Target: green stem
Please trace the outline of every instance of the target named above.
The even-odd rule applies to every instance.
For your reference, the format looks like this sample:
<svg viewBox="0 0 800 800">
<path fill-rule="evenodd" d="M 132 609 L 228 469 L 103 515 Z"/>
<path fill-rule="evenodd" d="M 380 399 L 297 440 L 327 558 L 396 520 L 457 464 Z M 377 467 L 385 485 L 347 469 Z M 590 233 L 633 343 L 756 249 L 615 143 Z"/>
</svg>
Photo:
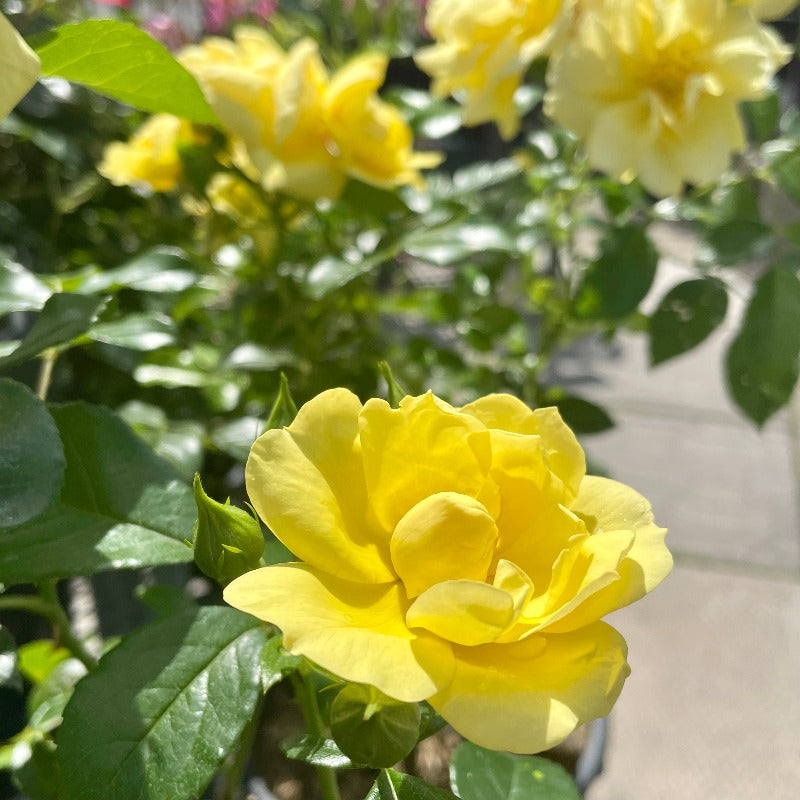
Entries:
<svg viewBox="0 0 800 800">
<path fill-rule="evenodd" d="M 317 693 L 308 670 L 302 668 L 291 674 L 291 678 L 295 694 L 300 704 L 309 731 L 321 737 L 326 737 L 327 731 L 317 701 Z M 324 800 L 341 800 L 335 769 L 329 767 L 315 766 Z"/>
<path fill-rule="evenodd" d="M 52 579 L 41 583 L 38 588 L 41 599 L 48 607 L 50 611 L 46 615 L 54 625 L 58 642 L 67 648 L 74 657 L 78 659 L 91 671 L 97 666 L 97 660 L 86 648 L 84 644 L 73 632 L 70 621 L 59 600 L 57 590 L 57 582 Z"/>
<path fill-rule="evenodd" d="M 53 610 L 49 604 L 44 601 L 41 597 L 34 595 L 10 595 L 0 597 L 0 611 L 13 610 L 18 610 L 25 611 L 45 617 L 51 622 L 55 622 Z"/>
<path fill-rule="evenodd" d="M 37 381 L 36 393 L 38 398 L 44 402 L 46 399 L 52 377 L 53 368 L 58 355 L 54 349 L 48 349 L 43 353 Z"/>
</svg>

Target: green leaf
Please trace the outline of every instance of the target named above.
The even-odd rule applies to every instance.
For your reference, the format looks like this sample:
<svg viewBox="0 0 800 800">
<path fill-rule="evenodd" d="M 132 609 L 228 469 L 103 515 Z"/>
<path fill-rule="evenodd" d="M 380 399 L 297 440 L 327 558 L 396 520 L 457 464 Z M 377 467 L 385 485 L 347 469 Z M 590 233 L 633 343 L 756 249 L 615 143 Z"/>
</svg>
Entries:
<svg viewBox="0 0 800 800">
<path fill-rule="evenodd" d="M 13 779 L 16 786 L 28 800 L 58 800 L 57 766 L 55 756 L 55 748 L 50 741 L 41 741 L 33 744 L 31 751 L 31 757 L 13 773 Z"/>
<path fill-rule="evenodd" d="M 780 119 L 780 105 L 778 91 L 771 91 L 763 99 L 743 102 L 741 108 L 748 131 L 750 140 L 761 143 L 773 138 L 777 132 Z"/>
<path fill-rule="evenodd" d="M 15 262 L 5 261 L 0 264 L 0 316 L 16 311 L 39 310 L 53 292 L 34 274 Z"/>
<path fill-rule="evenodd" d="M 203 607 L 196 611 L 159 620 L 137 630 L 101 659 L 98 669 L 81 681 L 68 705 L 56 737 L 61 783 L 60 800 L 127 800 L 131 798 L 157 798 L 161 800 L 186 800 L 200 795 L 236 742 L 253 712 L 261 690 L 260 654 L 269 632 L 251 616 L 223 607 Z"/>
<path fill-rule="evenodd" d="M 117 320 L 94 325 L 87 334 L 89 338 L 95 341 L 144 352 L 154 350 L 175 343 L 175 325 L 169 318 L 159 313 L 142 313 L 140 314 L 129 314 Z"/>
<path fill-rule="evenodd" d="M 748 417 L 760 426 L 776 411 L 789 400 L 798 377 L 798 362 L 800 352 L 800 276 L 795 265 L 778 264 L 765 273 L 757 282 L 741 326 L 726 355 L 726 374 L 729 390 L 735 402 Z"/>
<path fill-rule="evenodd" d="M 383 769 L 365 800 L 453 800 L 453 796 L 450 792 L 431 786 L 421 779 L 390 769 Z"/>
<path fill-rule="evenodd" d="M 87 86 L 96 91 L 145 111 L 170 113 L 198 123 L 217 125 L 218 121 L 193 76 L 180 65 L 164 46 L 133 24 L 114 20 L 89 20 L 63 25 L 42 36 L 34 43 L 42 64 L 42 74 L 58 76 Z"/>
<path fill-rule="evenodd" d="M 117 413 L 153 450 L 156 454 L 167 461 L 175 468 L 182 479 L 191 482 L 195 473 L 201 468 L 203 457 L 203 443 L 204 431 L 201 424 L 187 420 L 170 420 L 160 407 L 134 400 L 117 409 Z"/>
<path fill-rule="evenodd" d="M 502 226 L 492 223 L 474 221 L 430 229 L 422 228 L 404 241 L 404 249 L 411 255 L 424 261 L 440 266 L 446 266 L 460 262 L 469 257 L 479 253 L 492 252 L 508 253 L 515 251 L 515 242 Z"/>
<path fill-rule="evenodd" d="M 420 729 L 421 713 L 418 703 L 402 703 L 384 695 L 374 687 L 360 684 L 349 684 L 344 686 L 334 699 L 330 709 L 330 726 L 332 735 L 339 748 L 354 762 L 373 767 L 387 767 L 398 762 L 408 754 L 417 743 Z"/>
<path fill-rule="evenodd" d="M 0 529 L 20 525 L 41 513 L 56 500 L 63 482 L 65 463 L 63 447 L 55 424 L 44 403 L 22 384 L 8 379 L 0 379 L 0 474 Z"/>
<path fill-rule="evenodd" d="M 487 750 L 469 742 L 463 742 L 455 751 L 451 765 L 451 781 L 453 789 L 462 800 L 580 800 L 580 794 L 573 780 L 563 767 L 545 758 L 530 756 L 523 757 Z"/>
<path fill-rule="evenodd" d="M 274 635 L 267 641 L 261 654 L 262 680 L 262 691 L 266 693 L 271 687 L 281 681 L 284 676 L 298 669 L 303 662 L 302 657 L 293 655 L 283 648 L 281 635 Z"/>
<path fill-rule="evenodd" d="M 140 254 L 119 267 L 89 274 L 81 282 L 77 290 L 84 294 L 91 294 L 116 290 L 122 288 L 129 288 L 140 291 L 158 293 L 169 293 L 180 292 L 197 282 L 198 276 L 194 265 L 182 251 L 176 248 L 157 247 Z"/>
<path fill-rule="evenodd" d="M 775 242 L 771 228 L 759 220 L 736 219 L 711 228 L 707 233 L 705 243 L 710 252 L 702 254 L 705 260 L 726 265 L 735 265 L 741 262 L 762 257 L 771 249 Z"/>
<path fill-rule="evenodd" d="M 69 651 L 63 647 L 58 647 L 50 638 L 28 642 L 19 648 L 19 666 L 21 674 L 35 685 L 43 683 L 56 666 L 70 657 Z"/>
<path fill-rule="evenodd" d="M 136 597 L 141 602 L 151 611 L 156 619 L 161 619 L 182 613 L 188 613 L 197 607 L 196 603 L 187 593 L 184 588 L 165 584 L 156 584 L 149 586 L 139 585 L 135 590 Z"/>
<path fill-rule="evenodd" d="M 690 350 L 706 339 L 725 318 L 728 301 L 726 288 L 721 282 L 712 278 L 704 278 L 684 282 L 674 287 L 663 297 L 650 322 L 650 359 L 653 366 Z"/>
<path fill-rule="evenodd" d="M 67 658 L 56 665 L 42 683 L 35 687 L 28 698 L 29 726 L 40 733 L 49 733 L 61 724 L 64 708 L 72 695 L 75 685 L 87 674 L 87 668 L 82 662 L 75 658 Z"/>
<path fill-rule="evenodd" d="M 420 704 L 421 716 L 420 728 L 418 738 L 419 742 L 433 735 L 443 728 L 447 725 L 447 721 L 442 717 L 427 703 L 424 702 Z"/>
<path fill-rule="evenodd" d="M 311 734 L 293 734 L 281 741 L 279 746 L 282 752 L 290 759 L 302 761 L 312 765 L 338 769 L 354 767 L 353 763 L 339 748 L 333 740 L 324 738 Z"/>
<path fill-rule="evenodd" d="M 23 687 L 20 673 L 18 669 L 18 654 L 14 639 L 5 627 L 0 624 L 0 688 L 9 688 L 17 691 L 21 691 Z"/>
<path fill-rule="evenodd" d="M 657 252 L 644 231 L 637 227 L 611 228 L 602 242 L 600 257 L 589 265 L 584 276 L 584 280 L 575 300 L 575 311 L 578 318 L 596 320 L 619 320 L 634 312 L 649 290 L 655 276 L 658 260 Z"/>
<path fill-rule="evenodd" d="M 259 521 L 243 509 L 230 505 L 230 499 L 224 505 L 212 499 L 204 492 L 199 474 L 195 474 L 193 483 L 194 497 L 198 514 L 193 546 L 195 563 L 208 576 L 224 585 L 258 566 L 265 544 Z"/>
<path fill-rule="evenodd" d="M 392 408 L 398 408 L 401 400 L 408 394 L 396 379 L 390 366 L 387 361 L 380 361 L 378 367 L 387 385 L 388 401 Z"/>
<path fill-rule="evenodd" d="M 281 372 L 279 392 L 274 403 L 264 429 L 269 430 L 290 425 L 296 416 L 298 411 L 297 407 L 291 395 L 287 377 Z"/>
<path fill-rule="evenodd" d="M 53 294 L 45 303 L 29 332 L 14 351 L 0 359 L 0 369 L 9 368 L 32 358 L 50 348 L 68 344 L 77 337 L 87 332 L 106 303 L 105 298 L 91 297 L 78 294 L 64 294 Z"/>
<path fill-rule="evenodd" d="M 553 391 L 547 395 L 547 404 L 556 405 L 564 421 L 578 435 L 596 433 L 609 430 L 615 426 L 614 421 L 605 409 L 583 398 L 573 395 Z"/>
<path fill-rule="evenodd" d="M 796 204 L 800 205 L 800 143 L 791 141 L 779 141 L 765 146 L 764 153 L 768 165 L 774 177 L 782 189 Z"/>
<path fill-rule="evenodd" d="M 66 461 L 65 481 L 59 501 L 43 514 L 5 533 L 0 553 L 0 582 L 7 585 L 75 575 L 84 575 L 105 570 L 191 561 L 193 551 L 183 543 L 190 536 L 195 519 L 195 507 L 190 488 L 177 480 L 173 468 L 160 459 L 109 409 L 76 403 L 50 409 L 63 442 Z"/>
<path fill-rule="evenodd" d="M 225 423 L 214 429 L 210 434 L 210 442 L 221 451 L 242 462 L 246 461 L 253 443 L 266 428 L 263 422 L 258 417 L 248 416 Z"/>
</svg>

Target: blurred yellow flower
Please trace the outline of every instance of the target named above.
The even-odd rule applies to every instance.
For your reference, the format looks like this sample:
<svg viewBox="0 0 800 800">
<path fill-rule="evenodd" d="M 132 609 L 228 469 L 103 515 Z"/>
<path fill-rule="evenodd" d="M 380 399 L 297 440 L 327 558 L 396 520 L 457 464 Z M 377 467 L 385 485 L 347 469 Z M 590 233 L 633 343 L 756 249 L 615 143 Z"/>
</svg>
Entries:
<svg viewBox="0 0 800 800">
<path fill-rule="evenodd" d="M 177 186 L 182 176 L 182 164 L 179 152 L 179 145 L 198 141 L 191 123 L 169 114 L 155 114 L 139 127 L 128 142 L 113 142 L 106 147 L 98 171 L 115 185 L 144 186 L 159 192 L 171 191 Z"/>
<path fill-rule="evenodd" d="M 0 120 L 4 119 L 35 83 L 38 78 L 40 70 L 40 62 L 38 57 L 30 48 L 3 14 L 0 11 L 0 75 L 2 79 L 0 86 Z"/>
<path fill-rule="evenodd" d="M 431 0 L 426 17 L 426 25 L 436 43 L 420 50 L 415 56 L 416 63 L 433 77 L 432 90 L 437 96 L 456 95 L 463 104 L 462 114 L 465 124 L 472 125 L 493 121 L 498 125 L 501 135 L 507 139 L 513 138 L 519 130 L 519 119 L 513 103 L 513 97 L 527 69 L 535 58 L 547 54 L 564 26 L 568 23 L 574 0 L 497 0 L 483 3 L 472 0 Z"/>
<path fill-rule="evenodd" d="M 759 19 L 768 20 L 775 20 L 780 19 L 785 16 L 793 9 L 800 4 L 797 0 L 732 0 L 735 4 L 749 7 Z"/>
<path fill-rule="evenodd" d="M 349 175 L 384 187 L 419 182 L 418 168 L 437 162 L 412 151 L 412 133 L 399 113 L 379 99 L 375 93 L 383 81 L 386 63 L 382 57 L 363 56 L 330 79 L 313 40 L 304 38 L 285 52 L 263 31 L 245 28 L 237 30 L 234 41 L 213 38 L 185 50 L 179 59 L 197 79 L 228 133 L 236 138 L 237 165 L 271 191 L 282 191 L 305 199 L 336 198 Z"/>
<path fill-rule="evenodd" d="M 773 32 L 758 23 L 747 9 L 728 5 L 725 0 L 592 0 L 582 11 L 573 34 L 550 65 L 545 110 L 552 118 L 584 137 L 589 163 L 618 179 L 628 180 L 638 176 L 648 191 L 663 197 L 681 192 L 684 182 L 703 184 L 717 179 L 727 168 L 731 152 L 743 149 L 746 140 L 738 111 L 739 101 L 762 98 L 777 69 L 788 59 L 789 52 Z"/>
<path fill-rule="evenodd" d="M 242 178 L 234 174 L 226 172 L 221 172 L 213 175 L 206 188 L 206 195 L 212 208 L 218 213 L 227 216 L 236 221 L 247 224 L 271 218 L 269 211 L 265 206 L 263 199 L 257 188 Z"/>
<path fill-rule="evenodd" d="M 267 431 L 254 444 L 245 470 L 251 503 L 276 535 L 303 561 L 257 569 L 234 580 L 224 592 L 228 603 L 282 628 L 285 646 L 346 680 L 370 684 L 400 701 L 428 700 L 462 735 L 488 748 L 534 753 L 554 745 L 585 721 L 608 713 L 628 673 L 624 638 L 600 618 L 648 593 L 668 575 L 672 561 L 646 500 L 624 484 L 585 475 L 584 453 L 554 407 L 531 410 L 510 395 L 490 395 L 458 409 L 430 394 L 404 398 L 396 410 L 377 398 L 363 404 L 348 390 L 334 388 L 305 404 L 290 427 Z"/>
<path fill-rule="evenodd" d="M 413 152 L 413 134 L 397 109 L 380 99 L 376 93 L 384 81 L 387 65 L 387 57 L 376 54 L 368 54 L 352 59 L 333 76 L 325 94 L 325 117 L 327 126 L 345 170 L 347 174 L 377 186 L 388 188 L 405 184 L 423 185 L 418 169 L 436 167 L 441 161 L 440 154 Z"/>
</svg>

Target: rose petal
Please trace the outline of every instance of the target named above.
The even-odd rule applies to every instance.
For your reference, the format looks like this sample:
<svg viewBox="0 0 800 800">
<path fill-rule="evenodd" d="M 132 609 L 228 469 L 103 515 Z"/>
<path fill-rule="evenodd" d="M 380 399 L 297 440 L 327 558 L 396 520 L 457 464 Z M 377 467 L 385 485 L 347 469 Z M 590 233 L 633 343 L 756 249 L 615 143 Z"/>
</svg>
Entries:
<svg viewBox="0 0 800 800">
<path fill-rule="evenodd" d="M 4 15 L 0 11 L 0 73 L 4 77 L 0 87 L 0 120 L 4 119 L 35 83 L 39 75 L 40 67 L 40 60 L 18 33 Z"/>
<path fill-rule="evenodd" d="M 249 497 L 259 515 L 281 541 L 299 558 L 320 569 L 345 579 L 378 583 L 396 580 L 389 553 L 389 536 L 370 519 L 365 478 L 358 445 L 358 420 L 361 404 L 355 395 L 345 389 L 334 389 L 322 393 L 304 405 L 291 425 L 284 429 L 267 431 L 254 444 L 246 465 L 246 484 Z"/>
<path fill-rule="evenodd" d="M 542 447 L 550 469 L 563 482 L 567 500 L 574 498 L 585 472 L 585 455 L 574 434 L 563 421 L 556 407 L 549 407 L 532 410 L 515 397 L 505 394 L 490 394 L 463 407 L 461 411 L 476 417 L 489 428 L 518 434 L 537 435 L 541 437 Z"/>
<path fill-rule="evenodd" d="M 449 641 L 464 645 L 476 645 L 495 641 L 511 623 L 514 615 L 514 598 L 507 592 L 483 582 L 468 580 L 450 580 L 433 585 L 417 597 L 407 612 L 406 621 L 410 628 L 422 627 Z"/>
<path fill-rule="evenodd" d="M 620 578 L 593 595 L 590 602 L 582 605 L 549 627 L 547 631 L 567 631 L 588 624 L 610 612 L 633 602 L 654 589 L 672 570 L 672 557 L 664 543 L 666 529 L 654 525 L 651 507 L 648 501 L 628 486 L 605 478 L 588 476 L 582 484 L 580 493 L 572 508 L 585 521 L 590 532 L 594 534 L 601 531 L 628 530 L 634 533 L 633 544 L 617 567 Z"/>
<path fill-rule="evenodd" d="M 629 672 L 626 660 L 627 648 L 622 635 L 604 623 L 597 623 L 569 634 L 534 636 L 519 642 L 455 648 L 455 675 L 447 687 L 429 699 L 432 706 L 464 737 L 483 747 L 520 753 L 533 753 L 548 749 L 562 741 L 580 724 L 607 714 L 613 705 Z"/>
<path fill-rule="evenodd" d="M 323 668 L 347 680 L 372 684 L 389 696 L 405 702 L 415 702 L 426 698 L 447 684 L 454 668 L 451 646 L 428 633 L 410 631 L 404 621 L 408 603 L 399 584 L 377 586 L 343 581 L 299 563 L 267 567 L 249 572 L 234 580 L 224 591 L 224 599 L 232 606 L 278 626 L 283 631 L 285 647 L 292 653 L 305 656 Z"/>
<path fill-rule="evenodd" d="M 474 417 L 458 412 L 429 393 L 419 397 L 404 397 L 399 409 L 393 409 L 384 400 L 372 399 L 365 404 L 360 417 L 361 444 L 369 498 L 378 519 L 387 531 L 392 531 L 403 515 L 421 500 L 435 493 L 449 491 L 481 499 L 480 495 L 486 484 L 491 460 L 489 432 Z"/>
<path fill-rule="evenodd" d="M 393 565 L 404 584 L 408 597 L 414 597 L 436 583 L 453 579 L 485 580 L 493 557 L 497 538 L 497 526 L 483 505 L 473 498 L 453 492 L 441 492 L 423 499 L 409 510 L 398 523 L 392 535 L 390 547 Z"/>
</svg>

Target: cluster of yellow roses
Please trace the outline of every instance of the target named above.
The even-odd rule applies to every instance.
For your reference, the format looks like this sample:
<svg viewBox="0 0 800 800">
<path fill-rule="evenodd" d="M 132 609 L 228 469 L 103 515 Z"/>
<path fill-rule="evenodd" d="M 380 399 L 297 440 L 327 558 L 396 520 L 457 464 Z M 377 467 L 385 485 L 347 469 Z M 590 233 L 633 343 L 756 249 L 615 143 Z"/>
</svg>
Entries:
<svg viewBox="0 0 800 800">
<path fill-rule="evenodd" d="M 475 3 L 468 0 L 432 0 L 426 23 L 437 43 L 417 53 L 416 60 L 433 78 L 434 94 L 454 94 L 462 100 L 466 124 L 495 121 L 504 137 L 512 138 L 520 129 L 512 98 L 530 64 L 538 57 L 549 56 L 545 110 L 551 118 L 576 132 L 584 140 L 589 163 L 623 182 L 638 177 L 647 189 L 660 197 L 679 193 L 685 182 L 702 184 L 716 179 L 726 169 L 731 152 L 743 149 L 745 138 L 738 103 L 763 97 L 774 74 L 791 54 L 774 32 L 759 21 L 779 17 L 797 5 L 797 0 L 562 0 L 497 0 L 491 3 Z"/>
<path fill-rule="evenodd" d="M 330 77 L 320 57 L 316 42 L 304 38 L 285 52 L 266 32 L 252 28 L 240 28 L 233 39 L 210 38 L 181 52 L 178 59 L 196 77 L 230 141 L 226 157 L 245 175 L 269 191 L 281 191 L 303 199 L 337 198 L 349 176 L 385 188 L 421 182 L 419 170 L 440 163 L 439 154 L 414 152 L 412 132 L 398 111 L 376 94 L 385 77 L 387 58 L 376 53 L 357 56 Z M 99 170 L 114 183 L 125 185 L 143 183 L 161 192 L 175 187 L 181 175 L 179 144 L 191 142 L 196 135 L 188 124 L 164 114 L 151 118 L 128 142 L 110 145 Z"/>
</svg>

